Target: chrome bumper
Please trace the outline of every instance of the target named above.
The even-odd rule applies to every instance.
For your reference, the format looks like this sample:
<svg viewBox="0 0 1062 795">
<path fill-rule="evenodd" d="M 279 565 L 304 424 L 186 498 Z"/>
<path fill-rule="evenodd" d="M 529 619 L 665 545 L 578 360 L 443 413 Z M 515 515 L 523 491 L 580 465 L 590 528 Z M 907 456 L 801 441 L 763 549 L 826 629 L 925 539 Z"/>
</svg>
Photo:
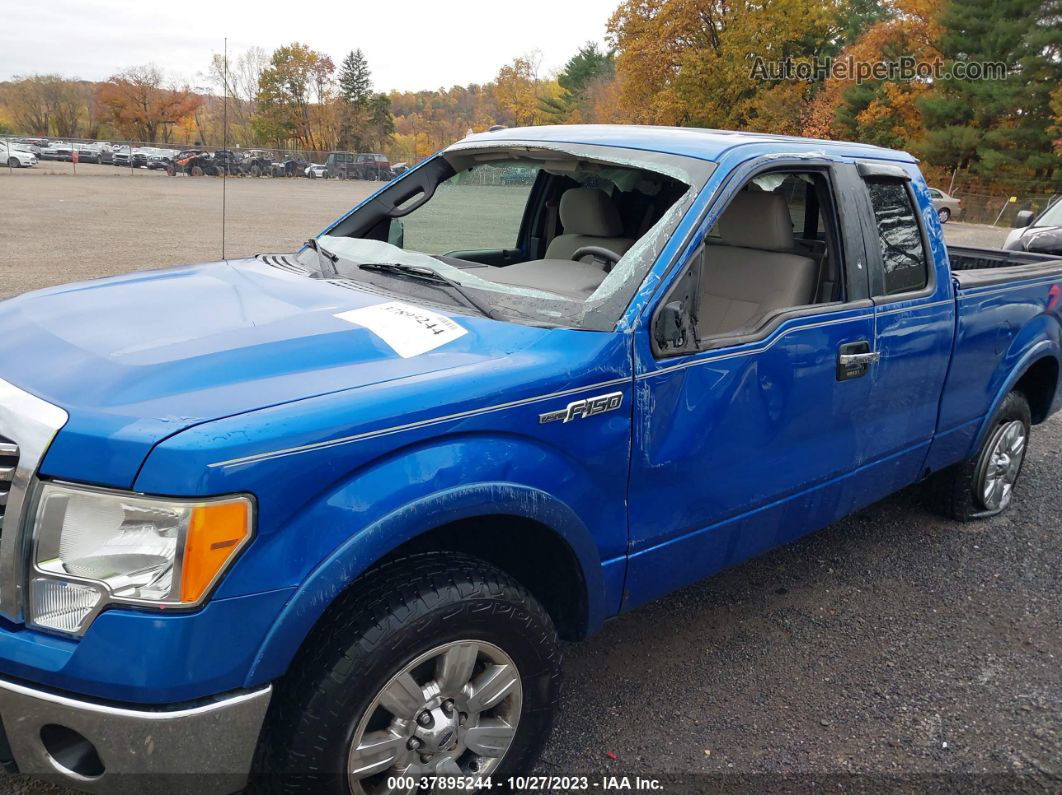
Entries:
<svg viewBox="0 0 1062 795">
<path fill-rule="evenodd" d="M 273 689 L 269 687 L 189 708 L 156 711 L 114 707 L 48 693 L 0 680 L 0 719 L 18 772 L 91 792 L 124 793 L 183 793 L 228 795 L 244 788 Z"/>
</svg>

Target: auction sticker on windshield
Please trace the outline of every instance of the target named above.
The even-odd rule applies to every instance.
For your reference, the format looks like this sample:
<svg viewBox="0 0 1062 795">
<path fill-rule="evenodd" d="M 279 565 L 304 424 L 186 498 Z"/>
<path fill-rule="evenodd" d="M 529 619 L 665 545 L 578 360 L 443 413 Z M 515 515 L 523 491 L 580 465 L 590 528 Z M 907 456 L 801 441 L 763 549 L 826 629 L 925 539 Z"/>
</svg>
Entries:
<svg viewBox="0 0 1062 795">
<path fill-rule="evenodd" d="M 449 317 L 418 307 L 398 302 L 390 302 L 336 314 L 336 318 L 367 328 L 383 340 L 401 357 L 408 358 L 426 353 L 467 334 L 467 330 Z"/>
</svg>

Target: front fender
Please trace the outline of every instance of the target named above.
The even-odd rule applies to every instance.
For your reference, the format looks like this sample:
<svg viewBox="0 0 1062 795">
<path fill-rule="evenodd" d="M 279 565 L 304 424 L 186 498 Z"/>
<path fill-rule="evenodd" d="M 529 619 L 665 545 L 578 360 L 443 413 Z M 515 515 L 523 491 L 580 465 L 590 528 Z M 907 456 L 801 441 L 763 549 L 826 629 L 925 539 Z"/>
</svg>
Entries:
<svg viewBox="0 0 1062 795">
<path fill-rule="evenodd" d="M 588 623 L 591 628 L 599 627 L 607 613 L 605 586 L 598 551 L 588 529 L 569 506 L 544 491 L 516 483 L 484 482 L 445 489 L 409 503 L 376 520 L 352 536 L 316 567 L 289 601 L 264 641 L 248 674 L 247 687 L 270 681 L 282 675 L 314 625 L 339 594 L 371 566 L 397 547 L 432 529 L 457 520 L 492 514 L 513 515 L 541 522 L 559 534 L 574 552 L 580 564 L 587 591 Z M 349 515 L 346 500 L 352 496 L 343 489 L 305 514 L 305 522 L 311 526 L 318 523 L 329 524 Z"/>
</svg>

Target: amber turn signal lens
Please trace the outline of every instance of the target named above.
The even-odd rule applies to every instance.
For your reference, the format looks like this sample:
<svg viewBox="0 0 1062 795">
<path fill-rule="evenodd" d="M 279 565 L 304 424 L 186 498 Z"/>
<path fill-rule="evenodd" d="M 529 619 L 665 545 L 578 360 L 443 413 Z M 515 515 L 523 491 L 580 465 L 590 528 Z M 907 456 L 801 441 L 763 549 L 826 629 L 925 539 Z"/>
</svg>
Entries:
<svg viewBox="0 0 1062 795">
<path fill-rule="evenodd" d="M 194 509 L 189 522 L 181 573 L 180 602 L 196 603 L 206 592 L 217 575 L 251 536 L 251 503 L 243 498 L 237 500 L 200 505 Z"/>
</svg>

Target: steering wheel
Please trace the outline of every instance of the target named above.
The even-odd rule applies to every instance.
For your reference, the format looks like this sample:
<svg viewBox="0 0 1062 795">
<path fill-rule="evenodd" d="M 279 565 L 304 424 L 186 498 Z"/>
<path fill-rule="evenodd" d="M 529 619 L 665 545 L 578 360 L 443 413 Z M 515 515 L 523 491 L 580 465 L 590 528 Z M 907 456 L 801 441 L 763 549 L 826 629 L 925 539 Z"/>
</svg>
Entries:
<svg viewBox="0 0 1062 795">
<path fill-rule="evenodd" d="M 609 272 L 621 258 L 620 254 L 600 246 L 591 246 L 580 247 L 572 253 L 570 259 L 574 261 L 579 261 L 585 256 L 592 256 L 599 260 L 604 260 L 605 264 L 605 271 Z"/>
</svg>

